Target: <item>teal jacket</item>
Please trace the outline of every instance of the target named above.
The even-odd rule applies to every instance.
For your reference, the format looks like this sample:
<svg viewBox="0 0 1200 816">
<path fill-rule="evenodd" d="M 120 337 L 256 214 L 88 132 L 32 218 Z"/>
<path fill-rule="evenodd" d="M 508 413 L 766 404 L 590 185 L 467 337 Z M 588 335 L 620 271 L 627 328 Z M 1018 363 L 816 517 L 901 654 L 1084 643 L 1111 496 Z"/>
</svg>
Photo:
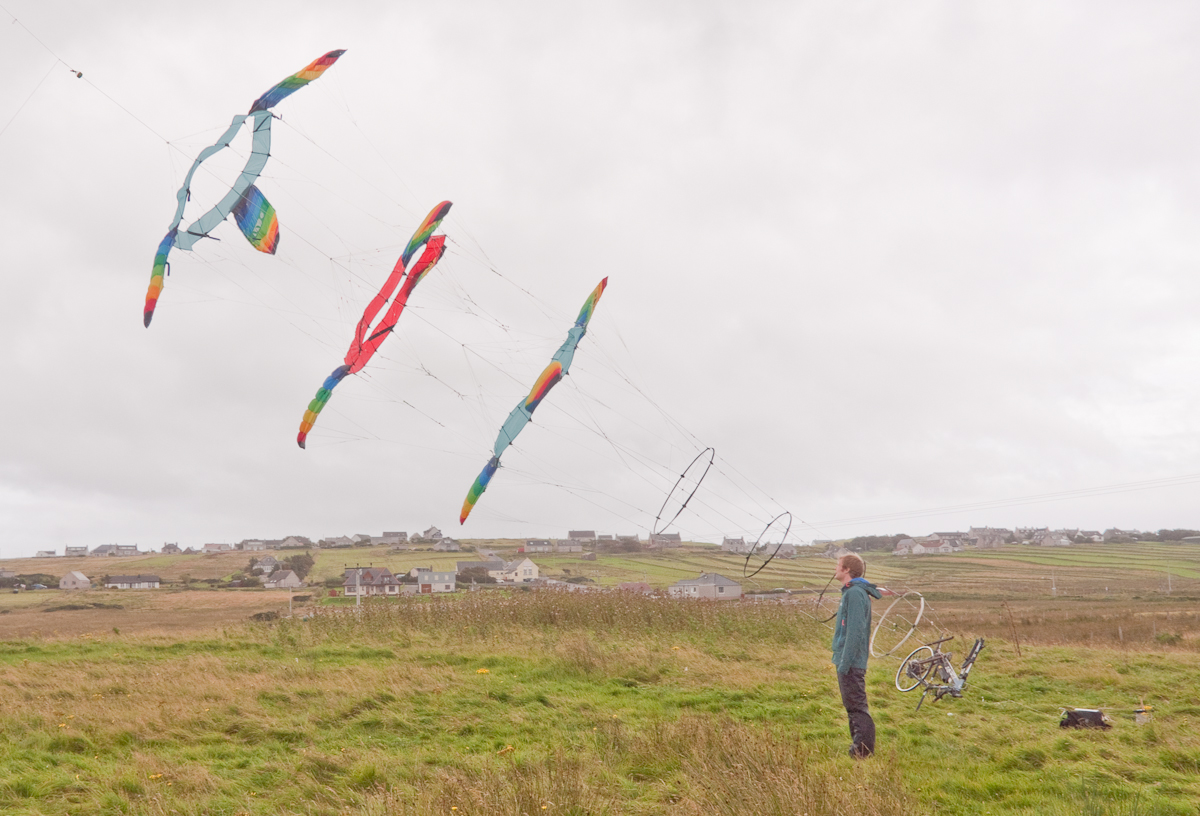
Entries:
<svg viewBox="0 0 1200 816">
<path fill-rule="evenodd" d="M 832 660 L 839 674 L 845 674 L 850 668 L 866 669 L 869 652 L 870 628 L 872 618 L 871 599 L 881 597 L 879 590 L 863 578 L 854 578 L 847 586 L 843 587 L 832 642 Z"/>
</svg>

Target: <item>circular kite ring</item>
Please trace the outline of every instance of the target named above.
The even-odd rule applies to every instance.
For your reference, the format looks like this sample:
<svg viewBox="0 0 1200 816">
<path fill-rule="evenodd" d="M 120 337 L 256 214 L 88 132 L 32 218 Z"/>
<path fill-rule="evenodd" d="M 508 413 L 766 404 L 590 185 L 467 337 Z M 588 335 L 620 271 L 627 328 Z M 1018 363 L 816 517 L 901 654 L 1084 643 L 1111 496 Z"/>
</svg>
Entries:
<svg viewBox="0 0 1200 816">
<path fill-rule="evenodd" d="M 898 596 L 886 609 L 873 630 L 869 644 L 870 655 L 877 658 L 890 655 L 906 642 L 916 630 L 921 620 L 925 607 L 925 600 L 922 594 L 914 590 L 908 590 Z M 892 611 L 901 601 L 907 599 L 912 603 L 910 596 L 915 596 L 919 601 L 917 614 L 908 631 L 899 641 L 886 651 L 876 652 L 875 647 L 876 639 L 880 629 Z"/>
<path fill-rule="evenodd" d="M 707 447 L 699 453 L 685 469 L 669 492 L 657 516 L 651 531 L 651 537 L 658 535 L 666 530 L 680 515 L 694 496 L 714 462 L 715 456 L 715 448 Z M 659 526 L 663 515 L 672 496 L 687 475 L 706 453 L 710 454 L 709 459 L 699 479 L 689 495 L 683 502 L 678 511 L 666 523 Z"/>
<path fill-rule="evenodd" d="M 782 547 L 789 533 L 792 522 L 792 513 L 785 511 L 777 516 L 769 522 L 749 550 L 744 563 L 743 574 L 744 579 L 751 579 L 769 564 Z M 755 570 L 747 574 L 747 570 L 751 558 L 758 548 L 759 544 L 772 526 L 784 516 L 788 516 L 788 522 L 780 542 L 770 556 Z"/>
<path fill-rule="evenodd" d="M 822 623 L 827 623 L 833 620 L 837 613 L 837 607 L 835 606 L 832 613 L 825 617 L 820 617 L 823 599 L 826 593 L 835 580 L 837 576 L 832 576 L 818 595 L 814 605 L 814 616 Z"/>
</svg>

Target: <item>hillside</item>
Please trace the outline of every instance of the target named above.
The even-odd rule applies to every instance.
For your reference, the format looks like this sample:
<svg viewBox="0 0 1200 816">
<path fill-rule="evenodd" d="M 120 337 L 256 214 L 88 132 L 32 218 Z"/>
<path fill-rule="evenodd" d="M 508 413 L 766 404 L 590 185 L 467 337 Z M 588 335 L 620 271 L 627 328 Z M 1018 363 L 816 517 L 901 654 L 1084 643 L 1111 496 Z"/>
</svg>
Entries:
<svg viewBox="0 0 1200 816">
<path fill-rule="evenodd" d="M 875 581 L 896 588 L 912 588 L 932 596 L 972 598 L 1043 597 L 1168 594 L 1168 571 L 1173 595 L 1200 595 L 1200 544 L 1139 543 L 1082 545 L 1063 549 L 1013 545 L 993 550 L 975 550 L 943 555 L 894 556 L 889 553 L 867 553 L 869 575 Z M 598 554 L 596 561 L 585 561 L 576 554 L 538 554 L 531 556 L 543 574 L 557 578 L 584 578 L 606 587 L 627 581 L 644 581 L 659 588 L 704 572 L 716 572 L 741 581 L 745 559 L 708 545 L 687 545 L 678 548 L 638 553 Z M 33 558 L 0 560 L 0 565 L 21 574 L 43 572 L 58 576 L 77 569 L 88 575 L 152 573 L 169 582 L 226 578 L 247 566 L 252 553 L 230 552 L 217 554 L 171 555 L 153 554 L 127 558 Z M 390 551 L 388 547 L 311 550 L 316 559 L 311 581 L 341 576 L 346 566 L 384 566 L 397 573 L 417 566 L 450 567 L 457 561 L 477 559 L 475 552 L 444 553 L 416 550 Z M 768 591 L 777 587 L 819 592 L 833 572 L 831 560 L 814 555 L 805 555 L 790 559 L 777 559 L 744 586 L 747 591 Z M 520 542 L 511 540 L 464 541 L 469 547 L 494 549 L 504 558 L 516 557 Z M 290 550 L 271 553 L 282 557 Z"/>
</svg>

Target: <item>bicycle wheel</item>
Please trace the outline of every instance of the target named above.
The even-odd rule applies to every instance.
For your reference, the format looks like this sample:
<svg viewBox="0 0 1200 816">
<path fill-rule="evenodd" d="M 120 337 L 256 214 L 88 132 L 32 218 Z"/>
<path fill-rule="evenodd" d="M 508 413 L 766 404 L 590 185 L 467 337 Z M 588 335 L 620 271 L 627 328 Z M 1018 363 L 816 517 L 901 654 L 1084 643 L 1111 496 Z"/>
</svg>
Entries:
<svg viewBox="0 0 1200 816">
<path fill-rule="evenodd" d="M 897 689 L 902 692 L 908 692 L 922 684 L 933 668 L 933 663 L 923 665 L 921 661 L 929 660 L 935 654 L 930 646 L 920 646 L 908 655 L 901 663 L 895 677 L 895 684 Z"/>
</svg>

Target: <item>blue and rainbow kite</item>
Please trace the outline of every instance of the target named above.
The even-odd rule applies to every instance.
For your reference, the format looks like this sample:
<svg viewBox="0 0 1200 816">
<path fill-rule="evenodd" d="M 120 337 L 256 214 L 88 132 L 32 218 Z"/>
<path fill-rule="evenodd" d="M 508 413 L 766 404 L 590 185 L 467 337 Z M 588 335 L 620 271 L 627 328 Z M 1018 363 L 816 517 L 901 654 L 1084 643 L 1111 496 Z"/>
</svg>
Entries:
<svg viewBox="0 0 1200 816">
<path fill-rule="evenodd" d="M 239 228 L 254 248 L 264 253 L 275 254 L 279 239 L 279 224 L 275 210 L 255 184 L 270 155 L 272 114 L 269 108 L 320 76 L 346 51 L 336 50 L 327 53 L 299 72 L 283 80 L 255 101 L 248 114 L 233 117 L 230 126 L 214 144 L 204 149 L 194 161 L 177 193 L 177 208 L 170 229 L 158 246 L 144 308 L 144 326 L 150 325 L 168 270 L 168 256 L 173 247 L 188 251 L 202 238 L 206 237 L 232 213 Z M 212 208 L 181 232 L 179 228 L 190 193 L 192 179 L 200 164 L 229 145 L 247 120 L 252 120 L 252 136 L 251 153 L 242 171 L 226 195 Z"/>
<path fill-rule="evenodd" d="M 501 455 L 530 421 L 533 413 L 552 388 L 568 373 L 578 344 L 586 333 L 587 327 L 597 304 L 607 285 L 607 276 L 588 297 L 566 339 L 538 378 L 530 392 L 510 413 L 503 425 L 495 442 L 492 456 L 469 490 L 460 512 L 460 525 L 464 523 L 499 467 Z"/>
</svg>

